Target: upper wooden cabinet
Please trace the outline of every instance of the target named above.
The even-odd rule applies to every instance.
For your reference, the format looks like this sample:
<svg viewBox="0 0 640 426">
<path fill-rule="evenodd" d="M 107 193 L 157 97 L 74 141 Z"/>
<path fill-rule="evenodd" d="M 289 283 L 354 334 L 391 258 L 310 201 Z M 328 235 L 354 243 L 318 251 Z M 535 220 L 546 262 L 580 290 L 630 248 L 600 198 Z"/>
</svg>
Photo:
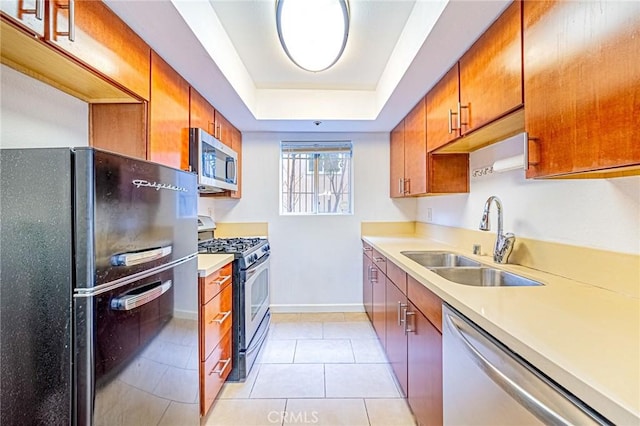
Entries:
<svg viewBox="0 0 640 426">
<path fill-rule="evenodd" d="M 459 118 L 462 135 L 467 134 L 523 106 L 521 35 L 521 1 L 515 1 L 505 11 L 462 57 L 459 61 L 461 116 Z"/>
<path fill-rule="evenodd" d="M 242 133 L 236 128 L 232 126 L 231 133 L 231 148 L 237 153 L 238 157 L 236 173 L 237 175 L 237 191 L 230 191 L 230 198 L 239 199 L 241 198 L 242 190 Z"/>
<path fill-rule="evenodd" d="M 234 128 L 228 120 L 217 110 L 215 113 L 215 131 L 214 136 L 224 144 L 232 148 L 232 136 Z"/>
<path fill-rule="evenodd" d="M 120 104 L 89 104 L 89 116 L 90 146 L 107 150 L 131 157 L 142 159 L 147 159 L 147 102 L 142 103 Z"/>
<path fill-rule="evenodd" d="M 629 173 L 640 174 L 640 131 L 637 124 L 640 111 L 640 2 L 605 2 L 525 1 L 523 5 L 524 40 L 524 81 L 526 130 L 529 136 L 527 177 L 548 177 L 559 176 L 592 177 L 590 173 L 603 171 L 616 172 L 626 168 Z"/>
<path fill-rule="evenodd" d="M 148 155 L 150 160 L 187 171 L 189 164 L 189 84 L 156 53 L 152 51 L 151 68 L 151 96 L 149 112 L 149 148 Z"/>
<path fill-rule="evenodd" d="M 2 0 L 0 3 L 0 10 L 7 16 L 11 18 L 14 22 L 25 30 L 35 35 L 44 37 L 45 33 L 45 0 Z"/>
<path fill-rule="evenodd" d="M 468 154 L 457 154 L 435 155 L 427 153 L 429 127 L 427 121 L 427 115 L 425 98 L 423 98 L 391 133 L 390 138 L 390 197 L 396 197 L 417 196 L 430 194 L 468 192 L 469 188 L 468 167 Z"/>
<path fill-rule="evenodd" d="M 427 108 L 428 150 L 442 153 L 471 152 L 492 143 L 524 131 L 522 76 L 522 59 L 521 2 L 516 0 L 503 13 L 460 59 L 442 79 L 427 95 Z"/>
<path fill-rule="evenodd" d="M 460 136 L 460 113 L 459 88 L 459 70 L 457 62 L 427 94 L 426 99 L 427 149 L 430 152 L 452 141 Z"/>
<path fill-rule="evenodd" d="M 191 86 L 190 88 L 190 101 L 189 108 L 190 112 L 189 127 L 196 128 L 201 128 L 213 136 L 215 129 L 215 110 L 211 104 Z"/>
<path fill-rule="evenodd" d="M 405 172 L 404 159 L 405 161 L 404 152 L 405 120 L 403 120 L 391 131 L 390 138 L 390 198 L 404 197 L 404 178 Z"/>
<path fill-rule="evenodd" d="M 48 41 L 93 69 L 144 99 L 149 100 L 149 91 L 150 47 L 102 2 L 93 0 L 56 0 L 48 2 L 51 18 L 48 23 Z M 70 20 L 70 2 L 73 2 L 74 18 Z"/>
<path fill-rule="evenodd" d="M 427 147 L 425 98 L 422 98 L 405 118 L 404 139 L 404 165 L 405 171 L 404 190 L 406 195 L 419 195 L 427 193 L 427 164 L 426 159 Z"/>
</svg>

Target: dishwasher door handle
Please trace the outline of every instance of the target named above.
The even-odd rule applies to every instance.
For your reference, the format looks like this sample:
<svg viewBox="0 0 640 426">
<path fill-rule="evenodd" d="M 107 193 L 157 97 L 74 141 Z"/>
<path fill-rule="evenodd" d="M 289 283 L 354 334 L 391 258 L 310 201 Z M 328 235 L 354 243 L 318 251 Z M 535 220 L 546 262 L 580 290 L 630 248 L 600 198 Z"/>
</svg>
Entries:
<svg viewBox="0 0 640 426">
<path fill-rule="evenodd" d="M 579 401 L 571 401 L 552 384 L 504 351 L 460 317 L 446 312 L 445 317 L 447 328 L 463 345 L 475 363 L 489 378 L 530 412 L 546 424 L 566 425 L 609 424 L 605 421 L 600 421 L 579 406 Z M 482 353 L 483 351 L 500 359 L 500 365 L 509 366 L 516 371 L 521 370 L 519 376 L 530 375 L 532 380 L 528 380 L 518 383 L 497 367 Z M 552 399 L 555 410 L 541 401 L 533 394 L 544 395 L 546 399 Z M 469 340 L 474 340 L 481 344 L 482 348 L 478 348 Z"/>
</svg>

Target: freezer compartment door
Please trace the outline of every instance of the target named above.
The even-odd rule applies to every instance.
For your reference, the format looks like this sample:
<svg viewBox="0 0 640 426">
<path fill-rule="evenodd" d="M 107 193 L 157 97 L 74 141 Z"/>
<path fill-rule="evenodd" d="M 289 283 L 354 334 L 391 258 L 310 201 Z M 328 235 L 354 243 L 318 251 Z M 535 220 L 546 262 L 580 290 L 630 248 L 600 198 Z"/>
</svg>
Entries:
<svg viewBox="0 0 640 426">
<path fill-rule="evenodd" d="M 76 153 L 76 221 L 77 227 L 76 252 L 79 257 L 87 256 L 86 260 L 78 262 L 80 269 L 87 265 L 87 269 L 79 271 L 77 288 L 98 286 L 178 260 L 197 252 L 197 192 L 195 175 L 153 163 L 130 158 L 98 150 L 78 149 Z"/>
</svg>

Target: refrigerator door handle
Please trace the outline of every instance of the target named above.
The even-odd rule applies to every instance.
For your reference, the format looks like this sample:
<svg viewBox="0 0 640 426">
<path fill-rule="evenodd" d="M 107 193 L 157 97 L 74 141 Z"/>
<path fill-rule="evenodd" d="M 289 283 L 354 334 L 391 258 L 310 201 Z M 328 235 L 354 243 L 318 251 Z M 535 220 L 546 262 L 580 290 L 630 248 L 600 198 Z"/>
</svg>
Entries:
<svg viewBox="0 0 640 426">
<path fill-rule="evenodd" d="M 159 285 L 156 286 L 151 289 L 138 294 L 126 294 L 120 297 L 113 298 L 111 301 L 111 309 L 114 310 L 129 311 L 146 304 L 156 299 L 168 291 L 172 285 L 172 280 L 168 280 L 163 283 L 158 282 Z"/>
<path fill-rule="evenodd" d="M 167 247 L 156 248 L 148 250 L 125 253 L 114 255 L 111 259 L 111 264 L 114 266 L 131 266 L 145 263 L 153 261 L 166 256 L 172 253 L 172 246 L 165 246 Z"/>
</svg>

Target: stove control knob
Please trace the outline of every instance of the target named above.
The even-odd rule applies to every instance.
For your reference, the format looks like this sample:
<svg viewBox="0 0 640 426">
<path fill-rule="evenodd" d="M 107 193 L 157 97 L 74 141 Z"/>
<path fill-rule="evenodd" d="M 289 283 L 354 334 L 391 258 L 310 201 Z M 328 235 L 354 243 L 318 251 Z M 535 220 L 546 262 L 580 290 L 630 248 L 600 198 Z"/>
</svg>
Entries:
<svg viewBox="0 0 640 426">
<path fill-rule="evenodd" d="M 269 251 L 270 247 L 269 244 L 267 244 L 262 247 L 262 251 L 265 252 Z"/>
<path fill-rule="evenodd" d="M 254 253 L 251 257 L 251 261 L 253 262 L 257 261 L 258 258 L 257 254 Z"/>
</svg>

